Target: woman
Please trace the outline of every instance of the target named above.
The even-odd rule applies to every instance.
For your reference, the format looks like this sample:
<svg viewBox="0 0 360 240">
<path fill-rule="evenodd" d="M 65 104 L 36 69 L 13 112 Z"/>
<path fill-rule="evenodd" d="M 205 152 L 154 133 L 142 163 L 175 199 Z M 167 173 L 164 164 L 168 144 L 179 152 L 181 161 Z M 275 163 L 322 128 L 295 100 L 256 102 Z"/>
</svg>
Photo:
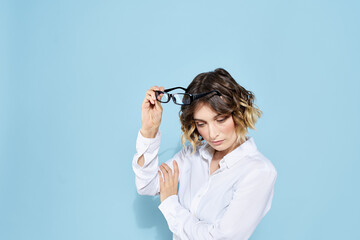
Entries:
<svg viewBox="0 0 360 240">
<path fill-rule="evenodd" d="M 255 129 L 255 124 L 261 113 L 254 103 L 254 95 L 239 85 L 225 69 L 217 69 L 211 72 L 202 73 L 197 76 L 185 90 L 185 94 L 169 94 L 180 88 L 166 90 L 162 87 L 153 87 L 147 91 L 142 106 L 142 127 L 138 134 L 136 146 L 137 152 L 133 159 L 133 169 L 135 173 L 138 193 L 144 195 L 153 195 L 160 194 L 161 203 L 158 207 L 166 219 L 170 229 L 173 233 L 173 239 L 248 239 L 251 235 L 260 221 L 270 209 L 277 173 L 271 162 L 258 151 L 253 138 L 247 136 L 249 128 Z M 171 99 L 181 105 L 180 118 L 181 122 L 183 149 L 170 160 L 158 166 L 158 153 L 161 135 L 159 129 L 162 113 L 161 102 L 167 102 Z M 185 145 L 186 139 L 191 144 Z"/>
</svg>

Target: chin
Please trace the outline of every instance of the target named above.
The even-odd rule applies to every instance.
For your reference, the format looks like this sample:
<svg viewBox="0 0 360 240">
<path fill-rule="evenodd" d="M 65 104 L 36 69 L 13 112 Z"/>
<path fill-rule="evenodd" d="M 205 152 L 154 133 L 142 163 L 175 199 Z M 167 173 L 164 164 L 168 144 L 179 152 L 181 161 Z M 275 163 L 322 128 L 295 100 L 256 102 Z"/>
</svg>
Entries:
<svg viewBox="0 0 360 240">
<path fill-rule="evenodd" d="M 210 144 L 210 146 L 214 149 L 219 152 L 227 150 L 233 147 L 233 144 L 236 142 L 232 143 L 229 143 L 231 142 L 227 141 L 223 143 L 222 144 L 217 146 L 215 145 Z"/>
<path fill-rule="evenodd" d="M 228 146 L 213 146 L 211 147 L 217 151 L 223 151 L 229 148 Z"/>
</svg>

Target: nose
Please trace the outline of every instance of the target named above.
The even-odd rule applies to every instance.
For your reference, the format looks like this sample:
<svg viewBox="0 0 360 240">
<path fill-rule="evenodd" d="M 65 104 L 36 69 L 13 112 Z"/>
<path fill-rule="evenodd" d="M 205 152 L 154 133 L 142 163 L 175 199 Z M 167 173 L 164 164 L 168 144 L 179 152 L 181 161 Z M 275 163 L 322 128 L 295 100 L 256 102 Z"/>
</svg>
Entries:
<svg viewBox="0 0 360 240">
<path fill-rule="evenodd" d="M 209 124 L 208 127 L 209 125 L 209 136 L 211 140 L 215 140 L 219 134 L 218 128 L 213 124 Z"/>
</svg>

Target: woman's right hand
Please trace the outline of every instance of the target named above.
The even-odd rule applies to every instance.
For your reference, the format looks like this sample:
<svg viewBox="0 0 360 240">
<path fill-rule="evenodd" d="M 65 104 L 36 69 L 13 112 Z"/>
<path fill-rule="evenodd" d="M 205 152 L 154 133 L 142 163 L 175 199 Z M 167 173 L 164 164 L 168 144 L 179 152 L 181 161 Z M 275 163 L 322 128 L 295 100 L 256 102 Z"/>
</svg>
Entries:
<svg viewBox="0 0 360 240">
<path fill-rule="evenodd" d="M 162 114 L 162 110 L 163 110 L 160 102 L 156 100 L 155 92 L 153 91 L 161 90 L 159 91 L 164 91 L 163 87 L 154 86 L 147 90 L 146 95 L 142 104 L 141 119 L 142 123 L 142 127 L 140 131 L 143 136 L 147 138 L 154 138 L 156 135 L 158 131 L 161 122 Z"/>
</svg>

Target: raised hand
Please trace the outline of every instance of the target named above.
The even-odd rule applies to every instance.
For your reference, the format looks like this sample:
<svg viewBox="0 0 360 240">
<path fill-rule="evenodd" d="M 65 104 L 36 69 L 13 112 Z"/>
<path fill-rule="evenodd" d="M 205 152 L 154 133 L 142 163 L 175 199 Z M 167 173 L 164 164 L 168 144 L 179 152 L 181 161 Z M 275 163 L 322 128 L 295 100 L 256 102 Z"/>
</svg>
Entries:
<svg viewBox="0 0 360 240">
<path fill-rule="evenodd" d="M 171 195 L 177 195 L 178 184 L 179 170 L 177 162 L 174 159 L 173 163 L 174 173 L 172 170 L 167 164 L 163 163 L 161 164 L 160 169 L 158 172 L 160 181 L 160 198 L 161 202 Z M 164 177 L 161 176 L 163 175 Z"/>
<path fill-rule="evenodd" d="M 160 125 L 162 116 L 162 110 L 163 110 L 160 102 L 156 100 L 155 94 L 154 90 L 155 91 L 159 90 L 162 91 L 165 89 L 162 87 L 155 86 L 146 91 L 146 95 L 142 104 L 141 118 L 142 122 L 142 127 L 140 131 L 143 136 L 149 138 L 153 138 L 155 137 Z"/>
</svg>

